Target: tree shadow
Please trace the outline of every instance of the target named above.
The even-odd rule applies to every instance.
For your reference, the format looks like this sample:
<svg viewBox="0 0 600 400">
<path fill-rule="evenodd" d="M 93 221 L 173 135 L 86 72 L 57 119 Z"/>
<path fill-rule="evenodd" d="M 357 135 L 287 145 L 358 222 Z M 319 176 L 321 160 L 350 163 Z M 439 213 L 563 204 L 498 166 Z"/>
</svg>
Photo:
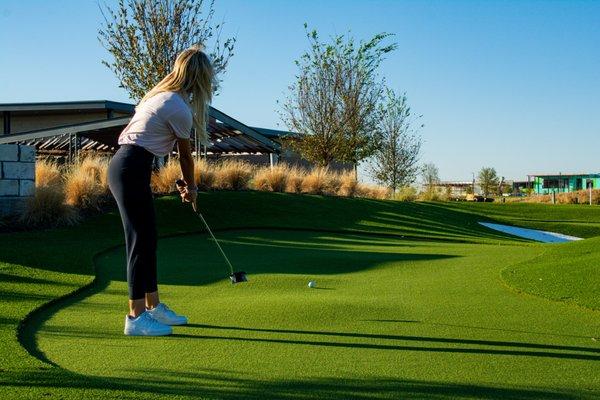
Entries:
<svg viewBox="0 0 600 400">
<path fill-rule="evenodd" d="M 370 246 L 380 247 L 380 242 L 392 251 L 389 241 L 379 239 L 366 235 L 353 234 L 351 241 L 352 248 L 341 246 L 335 239 L 323 237 L 321 232 L 298 232 L 274 230 L 241 230 L 221 234 L 219 241 L 235 268 L 243 270 L 250 275 L 271 274 L 297 274 L 320 275 L 344 274 L 376 268 L 388 263 L 432 261 L 459 257 L 451 254 L 427 254 L 400 252 L 407 245 L 399 241 L 398 252 L 385 251 L 381 248 L 375 249 Z M 159 280 L 160 284 L 177 285 L 202 285 L 214 283 L 227 277 L 228 273 L 227 268 L 213 241 L 205 234 L 196 235 L 160 241 L 158 254 Z M 109 253 L 98 261 L 98 279 L 106 279 L 116 281 L 126 281 L 124 252 L 122 248 Z"/>
<path fill-rule="evenodd" d="M 407 398 L 440 400 L 445 399 L 484 399 L 488 400 L 517 399 L 565 400 L 595 398 L 597 392 L 590 391 L 588 395 L 577 390 L 527 387 L 503 387 L 480 384 L 460 384 L 449 382 L 373 377 L 363 379 L 349 378 L 293 378 L 285 380 L 275 379 L 268 380 L 260 379 L 245 371 L 224 371 L 209 369 L 201 369 L 184 373 L 154 368 L 132 369 L 133 374 L 140 376 L 131 378 L 87 376 L 56 368 L 38 371 L 33 370 L 3 373 L 0 377 L 3 389 L 23 397 L 31 397 L 37 393 L 41 396 L 92 398 L 170 398 L 174 396 L 189 398 L 216 399 L 276 399 L 289 400 L 326 399 L 339 400 L 356 399 L 360 400 L 373 399 Z M 142 379 L 149 376 L 153 378 Z"/>
<path fill-rule="evenodd" d="M 529 331 L 504 328 L 499 328 L 475 326 L 470 325 L 454 324 L 431 322 L 426 322 L 414 320 L 388 319 L 374 319 L 370 320 L 363 320 L 369 322 L 394 323 L 415 323 L 434 326 L 452 327 L 472 329 L 476 330 L 493 331 L 519 333 L 534 335 L 556 337 L 565 337 L 583 339 L 590 339 L 590 336 L 575 335 L 551 333 L 549 332 Z"/>
<path fill-rule="evenodd" d="M 323 247 L 307 247 L 310 242 L 319 243 L 321 232 L 261 231 L 251 239 L 238 238 L 238 234 L 247 235 L 253 231 L 244 230 L 239 232 L 233 231 L 223 238 L 228 244 L 224 246 L 232 261 L 239 259 L 247 260 L 243 265 L 245 271 L 252 275 L 267 274 L 316 274 L 321 275 L 349 273 L 376 267 L 383 263 L 429 261 L 457 257 L 452 255 L 380 252 L 374 253 L 367 251 L 348 251 L 340 248 L 335 239 L 327 239 L 320 243 Z M 222 280 L 226 277 L 223 261 L 206 234 L 191 235 L 159 241 L 159 265 L 169 265 L 169 268 L 159 268 L 159 280 L 160 284 L 179 285 L 206 285 Z M 120 246 L 96 256 L 96 278 L 92 283 L 65 297 L 52 300 L 24 319 L 17 329 L 17 338 L 24 348 L 33 356 L 52 365 L 55 365 L 38 346 L 36 334 L 50 317 L 60 310 L 106 290 L 111 281 L 125 281 L 124 259 L 123 248 Z M 378 240 L 366 235 L 361 236 L 354 234 L 352 245 L 372 246 Z M 286 244 L 271 244 L 271 239 L 284 240 L 287 234 Z M 255 243 L 256 237 L 262 237 L 262 243 Z M 300 246 L 294 246 L 294 240 L 300 240 Z M 66 329 L 63 334 L 67 335 L 70 331 Z"/>
<path fill-rule="evenodd" d="M 589 355 L 572 353 L 561 353 L 503 350 L 472 348 L 435 348 L 396 346 L 362 343 L 346 343 L 291 341 L 289 343 L 296 343 L 329 346 L 376 348 L 374 349 L 408 350 L 452 352 L 478 353 L 487 354 L 527 355 L 542 357 L 570 358 L 600 361 L 600 348 L 532 343 L 452 338 L 446 338 L 400 335 L 378 334 L 347 332 L 315 331 L 281 329 L 255 328 L 198 324 L 188 324 L 187 327 L 209 330 L 222 330 L 247 332 L 278 333 L 300 335 L 368 339 L 379 341 L 386 340 L 430 343 L 441 344 L 485 346 L 507 348 L 520 348 L 542 350 L 551 350 L 571 352 L 593 353 Z M 233 338 L 233 340 L 272 341 L 287 343 L 289 341 L 277 339 Z M 187 335 L 184 337 L 194 337 L 194 335 Z M 221 337 L 207 336 L 213 338 L 223 338 Z M 207 338 L 205 335 L 198 338 Z M 175 334 L 176 337 L 182 334 Z"/>
</svg>

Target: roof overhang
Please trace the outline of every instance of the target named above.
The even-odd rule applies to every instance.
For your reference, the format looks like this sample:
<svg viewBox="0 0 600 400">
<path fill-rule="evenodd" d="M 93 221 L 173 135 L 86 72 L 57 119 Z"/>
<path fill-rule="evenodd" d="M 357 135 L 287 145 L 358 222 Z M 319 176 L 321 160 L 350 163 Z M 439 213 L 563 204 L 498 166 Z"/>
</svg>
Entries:
<svg viewBox="0 0 600 400">
<path fill-rule="evenodd" d="M 92 100 L 90 101 L 56 102 L 17 103 L 6 103 L 0 104 L 0 112 L 29 113 L 49 112 L 60 113 L 79 111 L 94 111 L 111 110 L 120 112 L 133 114 L 136 107 L 132 104 L 103 100 Z"/>
<path fill-rule="evenodd" d="M 0 135 L 0 144 L 7 143 L 18 143 L 34 145 L 42 150 L 50 147 L 63 150 L 69 147 L 69 137 L 74 135 L 86 141 L 80 145 L 84 148 L 114 149 L 118 146 L 117 141 L 119 133 L 129 123 L 131 116 L 111 118 L 82 123 L 13 134 Z M 278 153 L 282 150 L 280 144 L 241 122 L 210 106 L 209 111 L 208 131 L 210 136 L 211 144 L 206 150 L 210 153 Z M 16 112 L 30 114 L 51 112 L 62 113 L 74 112 L 86 110 L 113 110 L 133 114 L 135 110 L 135 106 L 131 104 L 103 101 L 85 101 L 79 102 L 42 103 L 0 104 L 0 111 Z"/>
</svg>

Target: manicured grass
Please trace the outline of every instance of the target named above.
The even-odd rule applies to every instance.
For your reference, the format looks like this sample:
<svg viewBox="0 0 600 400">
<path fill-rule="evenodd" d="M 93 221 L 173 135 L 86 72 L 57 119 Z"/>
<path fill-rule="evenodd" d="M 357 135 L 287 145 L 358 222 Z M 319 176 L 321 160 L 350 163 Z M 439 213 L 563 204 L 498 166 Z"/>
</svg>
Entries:
<svg viewBox="0 0 600 400">
<path fill-rule="evenodd" d="M 502 275 L 507 283 L 522 291 L 549 298 L 555 300 L 578 304 L 593 309 L 600 310 L 600 237 L 578 242 L 549 247 L 543 254 L 531 260 L 511 267 L 505 270 Z"/>
<path fill-rule="evenodd" d="M 472 214 L 476 214 L 486 218 L 491 218 L 501 223 L 562 233 L 585 238 L 600 236 L 600 210 L 599 206 L 575 205 L 558 205 L 527 203 L 503 203 L 499 202 L 489 203 L 451 202 L 442 204 L 445 207 L 457 211 L 461 210 Z"/>
<path fill-rule="evenodd" d="M 596 372 L 600 354 L 597 338 L 600 319 L 598 312 L 519 293 L 507 287 L 501 276 L 518 289 L 561 300 L 527 283 L 531 272 L 543 267 L 542 254 L 552 251 L 558 260 L 564 249 L 573 257 L 584 257 L 574 244 L 551 247 L 512 239 L 479 226 L 480 219 L 522 225 L 524 213 L 532 223 L 547 224 L 555 210 L 542 205 L 515 208 L 493 205 L 406 203 L 251 192 L 223 192 L 200 195 L 200 203 L 210 224 L 217 229 L 233 262 L 250 273 L 251 282 L 233 287 L 224 278 L 224 264 L 196 218 L 173 197 L 156 200 L 161 235 L 177 235 L 160 240 L 160 277 L 163 299 L 179 311 L 185 309 L 192 323 L 169 338 L 129 338 L 121 335 L 126 295 L 121 247 L 105 250 L 122 242 L 120 221 L 114 213 L 96 217 L 77 228 L 0 235 L 0 299 L 5 306 L 0 311 L 0 354 L 5 361 L 0 371 L 1 398 L 189 398 L 562 398 L 597 398 L 600 394 L 600 382 Z M 21 344 L 15 338 L 16 327 L 30 311 L 93 280 L 95 254 L 97 279 L 89 288 L 31 315 L 21 330 Z M 580 209 L 561 209 L 561 218 L 578 223 L 555 224 L 561 230 L 590 231 L 583 220 L 600 221 L 595 215 L 580 215 Z M 593 308 L 593 277 L 587 286 L 569 282 L 564 293 L 581 292 L 570 301 Z M 586 262 L 591 272 L 598 253 L 591 244 Z M 315 279 L 320 289 L 307 289 L 308 279 Z M 30 357 L 20 344 L 38 357 Z"/>
</svg>

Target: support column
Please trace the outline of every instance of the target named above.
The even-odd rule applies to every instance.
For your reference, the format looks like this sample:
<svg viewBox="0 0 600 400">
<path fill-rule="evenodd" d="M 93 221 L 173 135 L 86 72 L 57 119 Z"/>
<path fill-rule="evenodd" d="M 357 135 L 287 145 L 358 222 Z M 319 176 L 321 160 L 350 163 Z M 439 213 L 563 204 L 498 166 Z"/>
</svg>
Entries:
<svg viewBox="0 0 600 400">
<path fill-rule="evenodd" d="M 69 138 L 68 143 L 69 143 L 68 150 L 68 162 L 70 165 L 73 161 L 73 135 L 71 134 L 69 134 Z"/>
<path fill-rule="evenodd" d="M 11 113 L 8 111 L 4 111 L 3 114 L 3 134 L 10 134 L 11 132 Z"/>
<path fill-rule="evenodd" d="M 270 165 L 271 168 L 278 164 L 279 159 L 279 155 L 276 153 L 269 153 Z"/>
</svg>

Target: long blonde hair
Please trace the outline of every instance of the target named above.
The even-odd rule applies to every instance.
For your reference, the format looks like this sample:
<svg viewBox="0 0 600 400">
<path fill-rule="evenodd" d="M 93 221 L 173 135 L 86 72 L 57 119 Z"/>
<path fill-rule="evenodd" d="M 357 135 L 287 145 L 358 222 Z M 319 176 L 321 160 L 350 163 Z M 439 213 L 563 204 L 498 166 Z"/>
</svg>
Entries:
<svg viewBox="0 0 600 400">
<path fill-rule="evenodd" d="M 193 123 L 196 134 L 202 144 L 209 145 L 209 137 L 206 129 L 208 110 L 208 106 L 212 99 L 214 72 L 213 67 L 208 56 L 203 51 L 201 46 L 195 45 L 179 53 L 177 57 L 172 71 L 143 97 L 140 104 L 159 93 L 167 91 L 183 91 L 191 95 L 190 103 L 193 116 Z"/>
</svg>

